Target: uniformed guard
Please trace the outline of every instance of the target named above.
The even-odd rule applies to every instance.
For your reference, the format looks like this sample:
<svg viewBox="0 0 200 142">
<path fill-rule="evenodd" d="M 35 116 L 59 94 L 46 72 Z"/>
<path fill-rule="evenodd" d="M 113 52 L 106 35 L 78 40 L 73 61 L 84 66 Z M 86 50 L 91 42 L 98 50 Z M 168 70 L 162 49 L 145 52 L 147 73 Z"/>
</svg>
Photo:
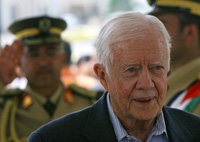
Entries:
<svg viewBox="0 0 200 142">
<path fill-rule="evenodd" d="M 0 53 L 0 82 L 1 86 L 0 97 L 0 142 L 25 142 L 30 134 L 32 132 L 44 124 L 48 122 L 71 112 L 79 110 L 88 106 L 95 102 L 101 95 L 101 92 L 90 91 L 74 85 L 69 85 L 66 89 L 60 80 L 60 71 L 64 62 L 65 57 L 60 45 L 61 45 L 61 32 L 67 27 L 66 23 L 62 19 L 45 16 L 35 17 L 14 22 L 9 28 L 12 33 L 16 35 L 17 39 L 12 45 L 7 45 Z M 16 89 L 12 90 L 8 90 L 1 88 L 13 80 L 15 76 L 14 68 L 20 64 L 25 75 L 28 81 L 28 83 L 25 90 Z"/>
<path fill-rule="evenodd" d="M 166 97 L 166 104 L 172 107 L 178 108 L 186 111 L 191 112 L 200 116 L 200 80 L 199 76 L 200 70 L 200 0 L 147 0 L 152 5 L 154 9 L 149 13 L 154 15 L 160 19 L 165 25 L 168 31 L 172 38 L 171 59 L 171 66 L 170 73 L 168 77 L 168 91 Z"/>
</svg>

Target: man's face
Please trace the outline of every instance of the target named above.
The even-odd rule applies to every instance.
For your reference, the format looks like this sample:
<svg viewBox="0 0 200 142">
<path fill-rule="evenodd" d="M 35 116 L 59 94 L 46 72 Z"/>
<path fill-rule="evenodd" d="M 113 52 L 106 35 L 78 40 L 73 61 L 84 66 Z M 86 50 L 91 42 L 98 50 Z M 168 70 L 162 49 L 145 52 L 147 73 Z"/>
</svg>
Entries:
<svg viewBox="0 0 200 142">
<path fill-rule="evenodd" d="M 33 87 L 41 88 L 44 87 L 49 87 L 53 85 L 58 84 L 60 80 L 60 72 L 62 65 L 62 56 L 59 45 L 40 45 L 42 46 L 28 47 L 29 46 L 24 47 L 24 53 L 22 57 L 22 68 L 28 80 L 29 85 L 30 85 Z"/>
<path fill-rule="evenodd" d="M 180 31 L 180 23 L 179 19 L 175 14 L 167 13 L 160 13 L 155 15 L 158 19 L 162 21 L 166 28 L 172 38 L 172 44 L 171 53 L 171 57 L 172 65 L 174 61 L 175 62 L 179 61 L 188 53 L 184 53 L 188 50 L 183 49 L 186 47 L 185 44 L 185 40 L 183 34 L 184 33 Z"/>
<path fill-rule="evenodd" d="M 149 32 L 145 32 L 137 38 L 120 43 L 118 43 L 111 45 L 111 49 L 113 52 L 114 58 L 113 62 L 109 67 L 109 75 L 105 75 L 106 85 L 104 85 L 105 88 L 110 94 L 111 103 L 114 111 L 120 119 L 124 119 L 148 120 L 153 119 L 161 112 L 163 105 L 165 96 L 167 89 L 167 82 L 168 62 L 167 51 L 164 39 L 160 33 L 156 35 L 155 33 L 147 31 Z M 121 49 L 115 47 L 117 46 L 121 46 Z"/>
</svg>

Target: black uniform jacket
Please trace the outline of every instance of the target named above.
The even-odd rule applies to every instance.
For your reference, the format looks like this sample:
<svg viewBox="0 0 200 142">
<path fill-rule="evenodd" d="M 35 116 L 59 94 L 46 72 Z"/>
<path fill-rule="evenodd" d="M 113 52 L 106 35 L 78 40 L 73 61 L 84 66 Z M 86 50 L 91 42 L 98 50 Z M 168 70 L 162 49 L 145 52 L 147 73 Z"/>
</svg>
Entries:
<svg viewBox="0 0 200 142">
<path fill-rule="evenodd" d="M 96 103 L 89 107 L 80 111 L 69 114 L 47 124 L 43 126 L 31 134 L 29 138 L 29 142 L 117 142 L 113 127 L 109 117 L 106 99 L 106 91 L 104 94 Z M 170 142 L 200 142 L 200 117 L 180 110 L 174 109 L 164 106 L 163 109 L 164 116 L 167 129 L 167 132 Z"/>
</svg>

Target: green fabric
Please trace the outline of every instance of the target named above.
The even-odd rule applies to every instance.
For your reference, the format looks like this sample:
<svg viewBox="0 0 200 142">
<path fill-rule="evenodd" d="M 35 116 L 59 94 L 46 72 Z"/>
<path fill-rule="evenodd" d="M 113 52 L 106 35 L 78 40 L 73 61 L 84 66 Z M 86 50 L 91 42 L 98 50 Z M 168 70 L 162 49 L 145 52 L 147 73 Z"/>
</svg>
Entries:
<svg viewBox="0 0 200 142">
<path fill-rule="evenodd" d="M 192 100 L 185 108 L 184 110 L 188 112 L 192 112 L 200 102 L 200 96 L 198 96 L 193 99 Z"/>
</svg>

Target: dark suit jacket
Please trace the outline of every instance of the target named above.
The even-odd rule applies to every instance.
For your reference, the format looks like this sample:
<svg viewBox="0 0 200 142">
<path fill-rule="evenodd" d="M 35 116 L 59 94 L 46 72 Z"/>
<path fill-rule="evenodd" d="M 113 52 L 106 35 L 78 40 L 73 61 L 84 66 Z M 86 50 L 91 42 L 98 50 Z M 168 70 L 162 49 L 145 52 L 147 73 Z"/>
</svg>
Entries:
<svg viewBox="0 0 200 142">
<path fill-rule="evenodd" d="M 29 138 L 29 142 L 117 142 L 116 138 L 112 124 L 109 118 L 106 99 L 106 93 L 93 105 L 87 108 L 77 112 L 72 113 L 49 123 L 43 126 L 34 132 L 32 134 Z M 164 106 L 163 111 L 167 129 L 168 136 L 170 142 L 200 142 L 200 119 L 199 117 L 180 110 L 174 109 Z"/>
</svg>

